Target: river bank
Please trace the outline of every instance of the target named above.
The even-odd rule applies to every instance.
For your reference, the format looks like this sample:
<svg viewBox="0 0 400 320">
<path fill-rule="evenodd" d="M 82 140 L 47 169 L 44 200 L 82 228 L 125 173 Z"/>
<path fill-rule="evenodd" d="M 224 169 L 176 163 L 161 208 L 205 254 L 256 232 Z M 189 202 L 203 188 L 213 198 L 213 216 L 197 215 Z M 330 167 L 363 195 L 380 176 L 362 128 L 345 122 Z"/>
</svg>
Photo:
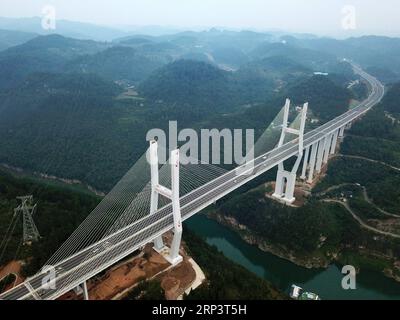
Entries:
<svg viewBox="0 0 400 320">
<path fill-rule="evenodd" d="M 255 235 L 248 227 L 242 224 L 238 223 L 236 219 L 232 217 L 228 217 L 214 211 L 207 214 L 207 217 L 214 220 L 235 232 L 247 243 L 256 247 L 262 251 L 270 253 L 278 257 L 289 261 L 301 267 L 309 269 L 318 268 L 327 268 L 332 261 L 328 260 L 312 255 L 301 257 L 293 252 L 284 247 L 273 244 L 267 241 L 263 238 Z"/>
<path fill-rule="evenodd" d="M 340 266 L 334 262 L 325 268 L 307 268 L 271 253 L 261 250 L 255 245 L 250 244 L 241 237 L 238 232 L 202 214 L 198 214 L 185 222 L 186 227 L 198 235 L 205 239 L 208 244 L 214 246 L 228 258 L 270 282 L 280 290 L 288 294 L 293 283 L 309 291 L 318 293 L 323 300 L 335 300 L 339 299 L 350 300 L 400 300 L 400 284 L 385 276 L 380 272 L 363 269 L 357 274 L 357 290 L 343 290 L 341 283 L 343 276 Z"/>
<path fill-rule="evenodd" d="M 256 247 L 260 250 L 274 255 L 280 258 L 288 261 L 300 267 L 308 269 L 327 269 L 333 263 L 344 265 L 349 261 L 348 257 L 343 257 L 339 249 L 339 247 L 335 252 L 331 251 L 328 255 L 319 254 L 318 251 L 308 255 L 303 255 L 301 256 L 293 251 L 289 250 L 283 246 L 277 245 L 267 241 L 266 239 L 255 235 L 254 232 L 244 225 L 239 223 L 234 217 L 225 216 L 215 211 L 206 213 L 207 218 L 212 219 L 236 233 L 244 241 L 248 244 Z M 400 283 L 400 278 L 395 269 L 399 269 L 400 265 L 400 262 L 394 262 L 392 267 L 387 267 L 379 271 L 381 274 L 390 279 Z M 387 262 L 388 258 L 383 256 L 377 255 L 373 258 Z M 359 267 L 357 271 L 359 273 L 361 268 L 367 268 L 369 262 L 366 262 L 364 266 Z"/>
</svg>

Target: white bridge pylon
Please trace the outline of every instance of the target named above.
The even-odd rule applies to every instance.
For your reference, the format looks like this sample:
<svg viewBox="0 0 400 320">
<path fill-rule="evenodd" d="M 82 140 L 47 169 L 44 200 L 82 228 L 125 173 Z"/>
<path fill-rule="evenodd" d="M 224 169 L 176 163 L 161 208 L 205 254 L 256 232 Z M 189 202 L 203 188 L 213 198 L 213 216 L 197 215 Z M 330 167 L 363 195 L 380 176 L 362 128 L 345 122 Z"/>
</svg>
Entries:
<svg viewBox="0 0 400 320">
<path fill-rule="evenodd" d="M 322 137 L 312 144 L 304 147 L 304 134 L 308 108 L 308 103 L 304 104 L 300 112 L 300 124 L 299 129 L 291 128 L 288 123 L 290 105 L 290 101 L 288 98 L 284 107 L 284 115 L 281 136 L 277 148 L 283 147 L 287 133 L 292 134 L 299 137 L 293 141 L 298 143 L 298 149 L 297 158 L 291 171 L 285 170 L 283 161 L 278 164 L 278 169 L 275 188 L 274 197 L 285 203 L 292 204 L 295 200 L 295 189 L 297 172 L 302 159 L 303 163 L 300 179 L 307 182 L 308 184 L 312 184 L 314 179 L 315 174 L 319 174 L 321 172 L 323 165 L 328 163 L 329 156 L 335 153 L 339 138 L 343 138 L 345 129 L 351 126 L 351 122 L 336 129 L 332 132 L 326 133 L 321 132 Z"/>
<path fill-rule="evenodd" d="M 300 125 L 299 129 L 290 128 L 288 123 L 290 107 L 290 100 L 286 98 L 286 102 L 284 108 L 284 113 L 282 129 L 281 136 L 277 147 L 279 148 L 282 147 L 285 142 L 286 134 L 292 134 L 298 136 L 298 143 L 299 147 L 298 150 L 297 159 L 291 171 L 285 170 L 283 161 L 278 164 L 278 169 L 276 181 L 275 190 L 273 197 L 283 201 L 290 204 L 295 201 L 294 192 L 295 191 L 296 175 L 301 161 L 303 157 L 304 149 L 303 140 L 304 142 L 304 133 L 307 116 L 308 107 L 308 103 L 304 104 L 301 111 L 301 116 Z"/>
<path fill-rule="evenodd" d="M 180 165 L 179 161 L 179 149 L 172 151 L 170 156 L 171 174 L 171 189 L 159 184 L 159 171 L 158 148 L 158 144 L 156 140 L 150 141 L 149 156 L 151 171 L 151 199 L 150 214 L 154 214 L 158 209 L 159 194 L 165 197 L 172 201 L 173 219 L 174 223 L 173 236 L 171 248 L 165 246 L 161 235 L 154 239 L 154 249 L 162 255 L 163 255 L 165 259 L 173 265 L 179 264 L 184 259 L 179 254 L 182 232 L 182 220 L 180 207 L 179 184 L 179 169 Z"/>
</svg>

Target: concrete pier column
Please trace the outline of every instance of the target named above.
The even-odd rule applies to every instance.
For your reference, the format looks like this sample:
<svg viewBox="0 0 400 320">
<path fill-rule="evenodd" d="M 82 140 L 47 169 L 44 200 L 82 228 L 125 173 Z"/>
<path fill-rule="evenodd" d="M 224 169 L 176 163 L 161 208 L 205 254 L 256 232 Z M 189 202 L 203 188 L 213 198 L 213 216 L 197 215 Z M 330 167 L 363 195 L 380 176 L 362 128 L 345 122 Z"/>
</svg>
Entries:
<svg viewBox="0 0 400 320">
<path fill-rule="evenodd" d="M 286 189 L 285 194 L 283 200 L 288 203 L 292 204 L 295 200 L 294 194 L 296 181 L 296 173 L 291 173 L 287 172 L 289 173 L 286 175 L 287 182 L 286 185 Z"/>
<path fill-rule="evenodd" d="M 326 139 L 321 139 L 318 144 L 318 149 L 316 165 L 316 171 L 319 173 L 321 170 L 323 162 L 323 159 L 325 147 Z"/>
<path fill-rule="evenodd" d="M 314 172 L 315 168 L 317 152 L 318 148 L 318 143 L 314 143 L 312 146 L 310 161 L 310 165 L 308 178 L 307 182 L 310 183 L 314 182 L 313 181 Z"/>
<path fill-rule="evenodd" d="M 345 126 L 344 126 L 340 128 L 339 131 L 339 136 L 340 138 L 344 137 Z"/>
<path fill-rule="evenodd" d="M 284 170 L 280 170 L 278 169 L 276 181 L 275 187 L 275 191 L 273 195 L 274 197 L 279 198 L 283 198 L 284 194 L 285 181 L 285 177 Z"/>
<path fill-rule="evenodd" d="M 276 182 L 275 192 L 272 196 L 276 198 L 290 204 L 294 202 L 295 200 L 294 194 L 295 190 L 296 181 L 296 177 L 299 166 L 303 157 L 303 153 L 300 153 L 297 157 L 297 159 L 291 171 L 286 171 L 284 168 L 284 164 L 280 163 L 278 166 L 278 170 Z"/>
<path fill-rule="evenodd" d="M 330 152 L 332 156 L 334 153 L 335 155 L 337 143 L 339 132 L 339 130 L 336 130 L 333 135 L 333 138 Z"/>
<path fill-rule="evenodd" d="M 296 173 L 292 173 L 284 170 L 278 170 L 278 172 L 276 182 L 275 192 L 272 196 L 276 198 L 282 200 L 287 203 L 293 203 L 295 200 L 294 195 L 296 179 Z"/>
<path fill-rule="evenodd" d="M 326 139 L 324 154 L 323 163 L 326 164 L 328 162 L 329 158 L 330 151 L 333 135 L 331 134 L 329 135 L 327 135 L 325 139 Z"/>
<path fill-rule="evenodd" d="M 307 179 L 306 178 L 306 173 L 307 171 L 309 158 L 310 150 L 311 147 L 310 146 L 306 148 L 306 151 L 304 156 L 303 163 L 302 173 L 300 177 L 303 180 Z"/>
<path fill-rule="evenodd" d="M 84 300 L 89 300 L 89 296 L 87 286 L 87 284 L 85 280 L 82 285 Z"/>
</svg>

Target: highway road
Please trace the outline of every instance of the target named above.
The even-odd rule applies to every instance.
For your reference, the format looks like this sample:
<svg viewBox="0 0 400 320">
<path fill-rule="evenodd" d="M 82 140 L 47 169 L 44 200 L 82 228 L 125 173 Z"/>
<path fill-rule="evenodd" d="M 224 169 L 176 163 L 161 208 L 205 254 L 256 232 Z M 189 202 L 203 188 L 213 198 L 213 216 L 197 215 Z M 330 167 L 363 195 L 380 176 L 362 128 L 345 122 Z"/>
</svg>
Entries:
<svg viewBox="0 0 400 320">
<path fill-rule="evenodd" d="M 0 295 L 0 299 L 14 300 L 21 299 L 30 300 L 55 299 L 65 293 L 104 270 L 154 239 L 173 228 L 173 219 L 171 205 L 167 205 L 151 215 L 145 217 L 58 263 L 54 266 L 56 275 L 54 282 L 45 282 L 48 277 L 46 272 L 37 274 L 18 286 Z M 281 147 L 273 150 L 255 159 L 252 167 L 240 166 L 241 176 L 236 169 L 225 174 L 180 198 L 182 220 L 186 220 L 203 209 L 249 181 L 271 169 L 281 162 L 298 154 L 298 143 L 289 142 Z M 378 80 L 363 71 L 355 65 L 354 70 L 370 84 L 370 94 L 367 99 L 354 108 L 314 130 L 304 134 L 304 148 L 311 146 L 337 130 L 361 116 L 380 101 L 384 94 L 384 87 Z M 47 287 L 43 287 L 43 282 L 47 283 Z"/>
</svg>

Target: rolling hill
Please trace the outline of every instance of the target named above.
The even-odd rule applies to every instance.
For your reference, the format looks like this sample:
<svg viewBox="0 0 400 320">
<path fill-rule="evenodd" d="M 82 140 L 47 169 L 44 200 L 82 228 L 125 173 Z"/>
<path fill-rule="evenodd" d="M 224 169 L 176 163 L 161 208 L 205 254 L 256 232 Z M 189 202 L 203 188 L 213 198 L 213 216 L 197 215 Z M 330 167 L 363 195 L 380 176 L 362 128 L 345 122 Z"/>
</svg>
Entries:
<svg viewBox="0 0 400 320">
<path fill-rule="evenodd" d="M 19 45 L 32 39 L 38 36 L 37 34 L 29 32 L 16 31 L 12 30 L 8 30 L 0 29 L 0 51 L 7 49 L 11 47 Z"/>
<path fill-rule="evenodd" d="M 4 51 L 0 52 L 0 88 L 9 88 L 17 85 L 29 74 L 35 72 L 61 72 L 66 62 L 79 56 L 87 54 L 93 54 L 106 48 L 110 45 L 93 41 L 79 40 L 63 37 L 59 35 L 51 35 L 47 36 L 40 36 L 20 45 L 12 47 Z"/>
<path fill-rule="evenodd" d="M 333 118 L 347 111 L 351 97 L 351 94 L 348 90 L 337 85 L 326 76 L 316 75 L 295 85 L 288 89 L 288 96 L 290 96 L 293 102 L 301 104 L 307 101 L 314 115 L 324 122 Z"/>
<path fill-rule="evenodd" d="M 145 97 L 153 101 L 161 101 L 170 104 L 186 105 L 188 109 L 191 107 L 200 108 L 205 111 L 213 110 L 217 112 L 225 110 L 230 107 L 233 100 L 234 89 L 231 75 L 227 72 L 223 71 L 212 65 L 204 62 L 189 60 L 178 60 L 158 70 L 153 74 L 139 86 L 140 93 Z"/>
<path fill-rule="evenodd" d="M 92 55 L 87 55 L 79 57 L 71 61 L 66 64 L 65 71 L 69 72 L 88 73 L 94 73 L 111 80 L 117 80 L 124 79 L 136 82 L 143 80 L 149 76 L 153 71 L 164 65 L 164 61 L 155 57 L 149 57 L 140 53 L 137 49 L 126 47 L 116 46 Z"/>
</svg>

